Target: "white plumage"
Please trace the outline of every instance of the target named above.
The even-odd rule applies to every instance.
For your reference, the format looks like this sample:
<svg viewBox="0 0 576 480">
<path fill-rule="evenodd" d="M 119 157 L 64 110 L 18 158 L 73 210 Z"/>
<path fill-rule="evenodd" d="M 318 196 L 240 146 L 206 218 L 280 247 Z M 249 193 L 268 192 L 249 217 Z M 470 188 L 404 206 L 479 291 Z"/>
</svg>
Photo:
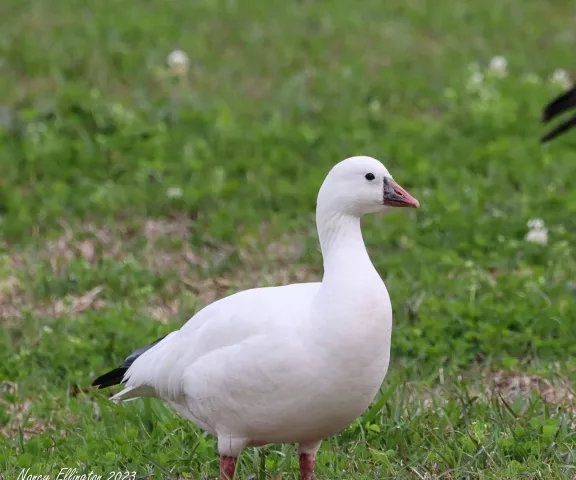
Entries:
<svg viewBox="0 0 576 480">
<path fill-rule="evenodd" d="M 309 283 L 247 290 L 216 301 L 193 316 L 181 329 L 170 334 L 135 358 L 125 373 L 126 388 L 111 398 L 117 401 L 133 399 L 141 396 L 157 397 L 167 402 L 181 415 L 218 437 L 218 448 L 221 459 L 221 479 L 233 476 L 235 460 L 244 447 L 276 443 L 297 442 L 299 446 L 302 480 L 311 478 L 315 454 L 322 440 L 339 432 L 359 417 L 374 399 L 386 374 L 389 362 L 392 321 L 392 308 L 386 287 L 370 261 L 361 233 L 360 219 L 363 214 L 383 211 L 392 206 L 417 207 L 419 203 L 396 183 L 381 163 L 369 157 L 352 157 L 336 165 L 327 176 L 319 192 L 317 204 L 317 225 L 324 263 L 324 275 L 321 283 Z"/>
</svg>

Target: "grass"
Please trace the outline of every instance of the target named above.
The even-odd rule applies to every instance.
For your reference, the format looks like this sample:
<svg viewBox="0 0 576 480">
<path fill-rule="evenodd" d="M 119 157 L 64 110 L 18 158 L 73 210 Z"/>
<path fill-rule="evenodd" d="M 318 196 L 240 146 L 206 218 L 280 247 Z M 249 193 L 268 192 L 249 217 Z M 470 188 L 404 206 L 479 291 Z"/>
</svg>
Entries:
<svg viewBox="0 0 576 480">
<path fill-rule="evenodd" d="M 6 479 L 16 478 L 23 467 L 36 474 L 55 474 L 62 468 L 77 468 L 79 473 L 135 472 L 138 478 L 208 478 L 218 473 L 214 440 L 174 415 L 160 402 L 140 401 L 117 407 L 88 385 L 96 375 L 119 363 L 129 352 L 178 327 L 207 302 L 248 286 L 315 280 L 322 274 L 313 216 L 316 192 L 327 170 L 340 159 L 359 153 L 382 159 L 398 181 L 421 201 L 421 210 L 365 219 L 364 233 L 373 261 L 388 285 L 396 314 L 390 373 L 375 404 L 358 422 L 322 446 L 317 469 L 319 479 L 384 478 L 572 479 L 576 477 L 576 399 L 576 325 L 574 233 L 576 225 L 576 136 L 570 134 L 547 147 L 538 145 L 540 108 L 561 89 L 547 80 L 554 69 L 574 66 L 575 23 L 571 1 L 460 2 L 415 0 L 310 2 L 218 1 L 129 3 L 110 0 L 89 4 L 76 0 L 3 1 L 0 7 L 0 323 L 0 470 Z M 240 478 L 295 478 L 297 462 L 291 445 L 246 451 L 240 465 Z M 192 61 L 185 78 L 171 76 L 164 59 L 175 48 L 185 49 Z M 547 245 L 526 243 L 527 221 L 542 217 L 550 231 Z M 485 70 L 494 55 L 504 55 L 510 64 L 504 78 Z M 474 68 L 485 74 L 482 84 L 470 84 Z"/>
</svg>

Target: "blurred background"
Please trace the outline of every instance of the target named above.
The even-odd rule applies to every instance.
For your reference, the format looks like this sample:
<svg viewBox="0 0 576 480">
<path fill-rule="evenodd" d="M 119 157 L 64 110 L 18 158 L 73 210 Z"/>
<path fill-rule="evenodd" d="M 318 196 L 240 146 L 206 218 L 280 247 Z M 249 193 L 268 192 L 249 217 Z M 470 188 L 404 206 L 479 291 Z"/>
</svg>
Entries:
<svg viewBox="0 0 576 480">
<path fill-rule="evenodd" d="M 321 279 L 322 266 L 314 222 L 315 195 L 326 173 L 336 162 L 353 155 L 370 155 L 383 161 L 398 182 L 420 200 L 422 208 L 364 220 L 364 235 L 369 251 L 391 294 L 395 317 L 391 371 L 374 406 L 341 436 L 323 444 L 317 478 L 573 478 L 576 474 L 575 323 L 576 132 L 541 147 L 541 110 L 548 101 L 571 85 L 576 39 L 575 5 L 567 0 L 456 1 L 452 0 L 277 1 L 249 0 L 146 1 L 3 0 L 0 11 L 0 469 L 8 480 L 28 468 L 30 474 L 56 474 L 62 468 L 77 468 L 79 474 L 136 471 L 138 478 L 209 478 L 218 472 L 214 441 L 157 402 L 145 400 L 117 407 L 89 386 L 96 375 L 115 366 L 130 352 L 177 328 L 208 302 L 243 288 Z M 294 478 L 298 463 L 290 445 L 247 451 L 240 466 L 241 478 Z"/>
</svg>

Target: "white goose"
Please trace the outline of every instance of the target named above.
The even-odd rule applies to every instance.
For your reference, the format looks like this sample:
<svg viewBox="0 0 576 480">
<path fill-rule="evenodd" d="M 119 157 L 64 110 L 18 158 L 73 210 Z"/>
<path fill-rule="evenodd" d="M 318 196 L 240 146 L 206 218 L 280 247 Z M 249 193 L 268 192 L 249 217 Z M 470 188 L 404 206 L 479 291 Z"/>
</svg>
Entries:
<svg viewBox="0 0 576 480">
<path fill-rule="evenodd" d="M 360 219 L 365 214 L 385 211 L 390 207 L 419 207 L 419 202 L 397 184 L 382 163 L 370 157 L 360 156 L 346 159 L 332 168 L 321 186 L 317 200 L 316 219 L 324 263 L 324 275 L 321 283 L 308 283 L 246 290 L 214 302 L 197 313 L 180 329 L 131 354 L 120 367 L 98 378 L 93 384 L 103 388 L 125 382 L 126 388 L 111 398 L 117 401 L 146 397 L 157 397 L 167 402 L 180 414 L 201 428 L 217 436 L 221 480 L 233 478 L 237 459 L 244 447 L 278 443 L 299 443 L 300 479 L 311 480 L 314 468 L 315 456 L 323 439 L 332 436 L 348 426 L 364 412 L 376 395 L 386 374 L 389 362 L 392 325 L 392 309 L 387 289 L 371 262 L 362 238 Z"/>
</svg>

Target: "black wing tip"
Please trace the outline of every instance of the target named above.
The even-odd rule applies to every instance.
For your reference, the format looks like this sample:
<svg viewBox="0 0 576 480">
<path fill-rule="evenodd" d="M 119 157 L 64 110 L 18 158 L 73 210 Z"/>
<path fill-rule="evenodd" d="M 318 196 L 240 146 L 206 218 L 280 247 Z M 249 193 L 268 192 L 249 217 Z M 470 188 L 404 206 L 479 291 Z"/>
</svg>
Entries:
<svg viewBox="0 0 576 480">
<path fill-rule="evenodd" d="M 541 139 L 541 143 L 544 144 L 549 142 L 555 138 L 561 135 L 565 132 L 575 127 L 576 127 L 576 116 L 574 116 L 569 119 L 563 123 L 562 123 L 543 136 Z"/>
<path fill-rule="evenodd" d="M 92 386 L 97 386 L 101 389 L 124 383 L 123 378 L 129 368 L 135 360 L 145 352 L 150 349 L 164 339 L 168 335 L 164 335 L 145 347 L 142 347 L 131 353 L 120 367 L 114 369 L 100 376 L 93 381 Z"/>
<path fill-rule="evenodd" d="M 98 386 L 99 389 L 101 389 L 116 385 L 123 383 L 123 378 L 125 374 L 128 369 L 125 367 L 118 367 L 100 376 L 93 381 L 92 386 Z"/>
<path fill-rule="evenodd" d="M 540 142 L 543 145 L 548 143 L 559 135 L 558 133 L 553 132 L 549 132 L 541 137 Z"/>
<path fill-rule="evenodd" d="M 549 102 L 545 107 L 542 113 L 542 122 L 547 123 L 571 108 L 576 107 L 576 86 L 574 86 L 562 93 Z"/>
</svg>

